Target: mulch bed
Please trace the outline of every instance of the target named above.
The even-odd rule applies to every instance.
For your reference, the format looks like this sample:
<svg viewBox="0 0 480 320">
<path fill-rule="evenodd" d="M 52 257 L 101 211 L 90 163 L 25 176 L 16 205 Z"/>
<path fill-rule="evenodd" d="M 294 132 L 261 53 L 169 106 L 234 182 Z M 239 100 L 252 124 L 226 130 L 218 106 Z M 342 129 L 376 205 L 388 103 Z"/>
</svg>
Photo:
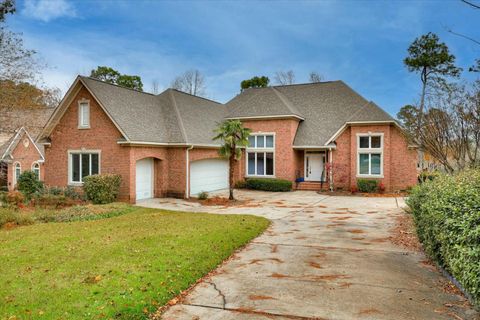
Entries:
<svg viewBox="0 0 480 320">
<path fill-rule="evenodd" d="M 247 204 L 248 200 L 229 200 L 228 198 L 217 196 L 213 196 L 215 197 L 208 198 L 204 200 L 200 200 L 197 198 L 191 198 L 187 201 L 199 203 L 206 206 L 224 206 L 228 207 L 233 206 L 241 206 Z"/>
<path fill-rule="evenodd" d="M 396 217 L 396 222 L 394 227 L 391 231 L 390 241 L 395 244 L 410 250 L 417 252 L 421 251 L 422 247 L 417 237 L 414 224 L 413 218 L 411 214 L 404 213 Z"/>
</svg>

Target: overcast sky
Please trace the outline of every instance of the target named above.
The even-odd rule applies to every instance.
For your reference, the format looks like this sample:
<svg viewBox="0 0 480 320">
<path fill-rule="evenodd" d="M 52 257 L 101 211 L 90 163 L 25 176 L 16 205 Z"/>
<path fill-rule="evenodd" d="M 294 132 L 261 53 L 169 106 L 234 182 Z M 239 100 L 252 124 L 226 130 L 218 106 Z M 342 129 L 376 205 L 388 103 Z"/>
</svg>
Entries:
<svg viewBox="0 0 480 320">
<path fill-rule="evenodd" d="M 78 73 L 88 75 L 91 69 L 99 65 L 111 66 L 123 73 L 141 75 L 145 91 L 151 91 L 153 81 L 158 81 L 161 89 L 167 88 L 174 77 L 190 68 L 196 68 L 206 75 L 208 97 L 225 103 L 239 92 L 239 82 L 256 75 L 268 75 L 272 81 L 275 71 L 292 69 L 295 73 L 297 83 L 307 82 L 309 71 L 317 71 L 326 80 L 343 80 L 367 99 L 374 101 L 394 116 L 402 105 L 418 101 L 419 85 L 418 76 L 408 73 L 402 62 L 409 44 L 418 36 L 429 31 L 436 32 L 456 56 L 458 65 L 467 68 L 480 56 L 480 46 L 447 32 L 448 28 L 480 40 L 480 10 L 468 6 L 459 0 L 444 1 L 262 1 L 192 1 L 171 2 L 165 1 L 85 1 L 51 0 L 17 0 L 18 14 L 9 18 L 8 23 L 14 31 L 23 32 L 27 47 L 36 49 L 50 67 L 44 74 L 46 84 L 59 87 L 64 93 Z M 464 76 L 474 79 L 466 71 Z"/>
</svg>

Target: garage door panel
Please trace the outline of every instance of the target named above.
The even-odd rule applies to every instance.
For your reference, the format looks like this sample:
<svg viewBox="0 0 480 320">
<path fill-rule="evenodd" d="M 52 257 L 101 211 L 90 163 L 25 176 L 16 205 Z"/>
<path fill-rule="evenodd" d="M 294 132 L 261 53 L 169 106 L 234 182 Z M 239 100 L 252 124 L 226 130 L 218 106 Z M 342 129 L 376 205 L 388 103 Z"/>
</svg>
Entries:
<svg viewBox="0 0 480 320">
<path fill-rule="evenodd" d="M 207 192 L 224 189 L 228 188 L 228 163 L 226 160 L 218 159 L 209 159 L 205 160 L 194 161 L 190 165 L 190 194 L 195 195 L 203 191 L 207 191 Z"/>
<path fill-rule="evenodd" d="M 150 159 L 144 159 L 137 161 L 136 166 L 136 199 L 138 200 L 152 198 L 153 196 L 153 177 L 154 173 L 153 164 L 153 159 L 149 158 Z"/>
</svg>

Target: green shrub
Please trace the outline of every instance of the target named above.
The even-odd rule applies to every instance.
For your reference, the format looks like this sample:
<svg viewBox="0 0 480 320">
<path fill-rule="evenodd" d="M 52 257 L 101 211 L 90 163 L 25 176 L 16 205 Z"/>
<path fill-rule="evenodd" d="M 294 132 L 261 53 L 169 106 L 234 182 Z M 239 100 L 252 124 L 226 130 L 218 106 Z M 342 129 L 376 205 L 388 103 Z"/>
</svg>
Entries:
<svg viewBox="0 0 480 320">
<path fill-rule="evenodd" d="M 414 187 L 407 202 L 413 214 L 418 236 L 424 247 L 427 254 L 456 278 L 459 282 L 471 295 L 478 306 L 480 302 L 480 176 L 480 169 L 467 171 L 453 176 L 445 175 L 440 175 L 432 181 L 428 180 L 419 186 Z"/>
<path fill-rule="evenodd" d="M 76 200 L 81 199 L 81 195 L 71 186 L 67 186 L 63 191 L 63 195 L 67 198 L 74 200 Z"/>
<path fill-rule="evenodd" d="M 205 200 L 207 199 L 209 195 L 208 192 L 203 191 L 198 194 L 198 199 L 201 200 Z"/>
<path fill-rule="evenodd" d="M 357 187 L 359 192 L 368 193 L 372 193 L 377 191 L 378 189 L 378 182 L 377 180 L 369 179 L 357 179 Z"/>
<path fill-rule="evenodd" d="M 12 208 L 0 208 L 0 227 L 8 223 L 16 225 L 27 225 L 35 223 L 32 217 L 29 213 L 27 213 L 16 210 Z"/>
<path fill-rule="evenodd" d="M 258 178 L 250 178 L 246 180 L 246 188 L 250 189 L 268 191 L 281 192 L 286 191 L 290 191 L 292 187 L 292 182 L 287 180 L 280 179 Z"/>
<path fill-rule="evenodd" d="M 121 176 L 114 174 L 105 174 L 101 175 L 96 175 L 88 176 L 84 178 L 84 184 L 83 188 L 87 199 L 91 201 L 96 204 L 104 204 L 114 202 L 117 198 L 119 191 L 121 183 Z"/>
<path fill-rule="evenodd" d="M 436 178 L 440 176 L 440 172 L 436 171 L 423 171 L 419 174 L 418 179 L 419 183 L 423 183 L 427 181 L 432 181 Z"/>
<path fill-rule="evenodd" d="M 43 182 L 39 181 L 37 175 L 32 171 L 24 171 L 19 177 L 17 183 L 17 189 L 21 192 L 29 199 L 33 194 L 41 192 L 43 189 Z"/>
</svg>

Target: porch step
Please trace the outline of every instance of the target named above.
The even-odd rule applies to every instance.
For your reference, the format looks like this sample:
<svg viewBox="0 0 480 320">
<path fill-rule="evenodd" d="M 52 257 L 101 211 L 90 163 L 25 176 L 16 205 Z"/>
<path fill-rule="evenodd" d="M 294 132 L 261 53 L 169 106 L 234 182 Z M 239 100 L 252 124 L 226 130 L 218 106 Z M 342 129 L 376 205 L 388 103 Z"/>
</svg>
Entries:
<svg viewBox="0 0 480 320">
<path fill-rule="evenodd" d="M 296 183 L 295 185 L 295 189 L 298 190 L 313 191 L 328 190 L 328 183 L 326 182 L 323 183 L 323 189 L 320 182 L 316 182 L 306 181 L 304 182 Z"/>
</svg>

